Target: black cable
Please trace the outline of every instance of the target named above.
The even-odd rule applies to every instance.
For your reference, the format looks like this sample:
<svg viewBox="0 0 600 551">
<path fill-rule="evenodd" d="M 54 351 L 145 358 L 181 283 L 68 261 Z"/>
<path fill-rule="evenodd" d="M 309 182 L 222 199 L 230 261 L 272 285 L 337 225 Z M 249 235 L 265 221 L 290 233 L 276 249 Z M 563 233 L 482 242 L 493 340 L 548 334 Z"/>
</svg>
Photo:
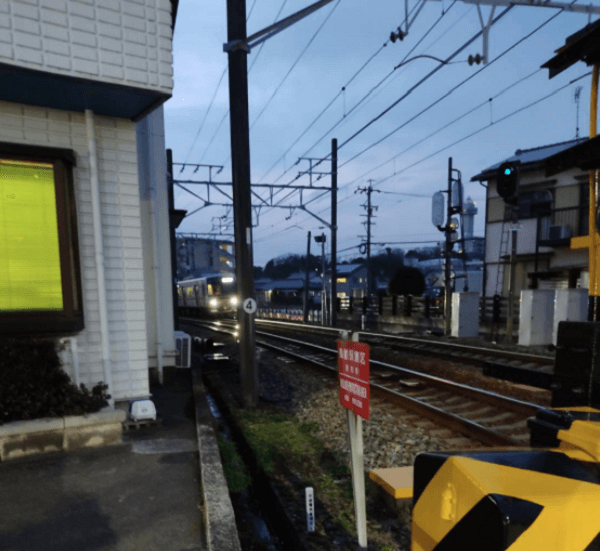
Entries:
<svg viewBox="0 0 600 551">
<path fill-rule="evenodd" d="M 455 4 L 457 0 L 454 0 L 450 7 L 443 13 L 409 51 L 404 57 L 402 61 L 385 77 L 366 94 L 348 113 L 349 115 L 378 87 L 390 76 L 394 73 L 394 72 L 412 53 L 438 24 L 441 20 L 450 10 Z M 316 142 L 302 156 L 306 155 L 323 139 L 344 120 L 347 115 L 345 115 Z M 281 179 L 288 171 L 287 169 L 273 182 L 275 183 Z M 279 204 L 290 196 L 293 192 L 283 197 L 277 204 Z M 318 162 L 315 167 L 328 158 L 330 154 Z M 297 179 L 297 178 L 287 183 L 288 185 Z M 414 10 L 418 4 L 416 4 Z M 277 192 L 273 195 L 277 195 Z"/>
<path fill-rule="evenodd" d="M 194 139 L 191 146 L 185 159 L 184 164 L 187 163 L 188 159 L 203 128 L 208 115 L 211 109 L 222 81 L 227 71 L 227 67 L 226 65 L 219 80 L 212 98 L 208 108 L 206 112 Z M 258 0 L 254 0 L 254 1 L 249 11 L 247 16 L 246 21 L 248 21 L 255 6 Z"/>
<path fill-rule="evenodd" d="M 435 135 L 484 106 L 488 104 L 490 100 L 496 99 L 503 94 L 544 69 L 540 68 L 531 73 L 508 86 L 493 97 L 483 101 L 478 105 L 464 113 L 430 134 L 418 141 L 414 143 L 393 157 L 366 172 L 344 185 L 344 187 L 351 185 L 365 176 L 387 164 Z M 412 118 L 404 124 L 411 122 L 415 118 Z M 418 117 L 422 112 L 417 115 Z"/>
<path fill-rule="evenodd" d="M 549 94 L 527 105 L 516 110 L 496 121 L 482 127 L 477 130 L 445 147 L 440 149 L 403 169 L 395 174 L 377 182 L 377 184 L 382 183 L 387 180 L 398 174 L 400 174 L 413 167 L 423 162 L 465 140 L 481 132 L 486 129 L 496 125 L 501 122 L 555 95 L 579 80 L 592 74 L 590 71 L 572 80 L 568 83 L 555 90 Z"/>
<path fill-rule="evenodd" d="M 206 154 L 212 145 L 223 123 L 229 114 L 229 110 L 228 108 L 225 114 L 224 114 L 211 138 L 200 159 L 201 164 Z M 263 48 L 265 44 L 264 41 L 261 45 L 248 70 L 249 74 L 258 59 Z M 284 0 L 275 17 L 274 22 L 278 20 L 279 16 L 283 10 L 288 0 Z M 227 65 L 221 78 L 222 79 L 229 65 Z"/>
<path fill-rule="evenodd" d="M 307 50 L 318 35 L 338 6 L 341 0 L 338 0 L 331 11 L 329 13 L 315 32 L 300 54 L 294 62 L 273 93 L 261 111 L 250 126 L 250 130 L 254 126 L 267 108 L 275 96 L 290 74 L 294 69 Z"/>
<path fill-rule="evenodd" d="M 351 78 L 340 90 L 327 105 L 317 116 L 302 133 L 277 160 L 265 174 L 258 181 L 260 184 L 262 181 L 289 152 L 299 140 L 303 137 L 331 106 L 339 97 L 350 84 L 366 67 L 387 45 L 390 41 L 388 40 L 371 56 Z"/>
</svg>

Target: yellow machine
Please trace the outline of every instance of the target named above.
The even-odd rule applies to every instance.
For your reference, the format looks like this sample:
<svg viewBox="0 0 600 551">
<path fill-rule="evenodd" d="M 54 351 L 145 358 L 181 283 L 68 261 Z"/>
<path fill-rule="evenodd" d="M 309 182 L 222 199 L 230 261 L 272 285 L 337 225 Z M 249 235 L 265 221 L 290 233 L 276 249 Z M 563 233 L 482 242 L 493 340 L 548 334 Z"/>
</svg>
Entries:
<svg viewBox="0 0 600 551">
<path fill-rule="evenodd" d="M 600 212 L 598 208 L 600 155 L 600 137 L 596 137 L 597 102 L 600 55 L 600 20 L 567 38 L 566 44 L 543 66 L 549 68 L 551 78 L 581 60 L 593 66 L 591 102 L 590 139 L 547 160 L 546 175 L 551 175 L 574 166 L 590 170 L 590 196 L 589 235 L 572 239 L 571 248 L 589 248 L 590 280 L 588 322 L 560 322 L 553 382 L 552 409 L 542 409 L 528 423 L 531 433 L 530 448 L 467 452 L 422 453 L 415 460 L 412 489 L 413 502 L 412 551 L 600 551 L 600 232 Z M 409 495 L 398 480 L 413 468 L 373 470 L 369 475 L 397 498 Z"/>
<path fill-rule="evenodd" d="M 425 453 L 417 456 L 414 467 L 413 500 L 412 551 L 484 550 L 489 551 L 600 551 L 600 410 L 585 404 L 600 404 L 600 322 L 560 322 L 552 409 L 541 409 L 529 423 L 531 431 L 531 448 L 467 452 Z"/>
</svg>

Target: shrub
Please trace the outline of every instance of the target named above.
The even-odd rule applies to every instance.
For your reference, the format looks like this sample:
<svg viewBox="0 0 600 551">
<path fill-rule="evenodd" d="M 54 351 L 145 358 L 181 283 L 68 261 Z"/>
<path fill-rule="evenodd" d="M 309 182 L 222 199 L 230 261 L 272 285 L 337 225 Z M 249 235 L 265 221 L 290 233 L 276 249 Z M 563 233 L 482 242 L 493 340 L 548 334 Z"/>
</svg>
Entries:
<svg viewBox="0 0 600 551">
<path fill-rule="evenodd" d="M 48 417 L 61 417 L 67 415 L 79 415 L 96 412 L 107 405 L 110 396 L 106 394 L 107 386 L 100 382 L 92 388 L 91 393 L 82 383 L 79 389 L 63 370 L 53 341 L 31 338 L 8 338 L 0 340 L 0 424 L 11 421 L 24 420 Z"/>
</svg>

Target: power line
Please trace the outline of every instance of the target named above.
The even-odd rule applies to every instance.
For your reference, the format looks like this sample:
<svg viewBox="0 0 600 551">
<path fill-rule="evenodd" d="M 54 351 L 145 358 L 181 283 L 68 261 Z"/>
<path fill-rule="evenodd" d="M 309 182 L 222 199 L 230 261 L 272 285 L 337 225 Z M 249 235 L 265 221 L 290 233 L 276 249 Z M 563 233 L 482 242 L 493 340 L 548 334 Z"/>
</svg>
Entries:
<svg viewBox="0 0 600 551">
<path fill-rule="evenodd" d="M 273 93 L 259 114 L 250 126 L 251 129 L 260 118 L 290 74 L 294 69 L 307 50 L 318 35 L 338 6 L 341 0 L 338 0 L 332 9 L 315 32 L 300 54 L 294 62 Z"/>
<path fill-rule="evenodd" d="M 466 136 L 456 141 L 449 145 L 444 147 L 401 170 L 396 174 L 399 174 L 423 162 L 465 140 L 481 132 L 486 129 L 496 125 L 501 122 L 553 96 L 583 78 L 591 75 L 591 72 L 587 72 L 545 96 L 512 112 L 495 122 L 486 125 Z M 382 183 L 395 175 L 392 175 L 376 183 Z"/>
<path fill-rule="evenodd" d="M 227 65 L 226 65 L 220 78 L 218 82 L 210 103 L 194 139 L 186 157 L 184 163 L 188 161 L 192 151 L 199 136 L 204 126 L 206 120 L 211 109 L 222 81 L 227 71 Z M 248 13 L 246 21 L 248 21 L 257 2 L 257 0 L 254 1 Z"/>
<path fill-rule="evenodd" d="M 455 4 L 457 0 L 454 0 L 450 6 L 447 11 L 442 12 L 442 14 L 425 33 L 409 51 L 402 60 L 400 64 L 393 68 L 391 72 L 381 80 L 378 84 L 371 88 L 371 90 L 357 103 L 353 107 L 349 112 L 330 128 L 328 129 L 326 133 L 305 152 L 302 156 L 305 156 L 319 143 L 334 129 L 342 122 L 345 120 L 346 116 L 350 116 L 355 109 L 376 89 L 388 78 L 393 74 L 395 70 L 399 68 L 404 62 L 429 34 L 437 25 L 441 20 L 450 10 Z M 323 112 L 315 120 L 311 125 L 315 122 L 335 100 L 341 94 L 337 93 L 339 94 L 334 98 Z M 288 172 L 288 168 L 274 181 L 277 182 Z M 277 204 L 284 200 L 290 196 L 290 193 L 281 199 Z M 326 159 L 329 155 L 326 158 L 318 162 L 316 166 L 318 166 L 322 161 Z M 440 37 L 428 47 L 431 47 Z M 418 5 L 417 3 L 413 8 L 413 11 Z M 383 45 L 385 47 L 387 43 Z M 353 77 L 351 80 L 355 79 Z M 273 167 L 271 167 L 270 172 Z M 297 139 L 295 143 L 298 141 Z M 279 162 L 280 158 L 277 162 Z"/>
<path fill-rule="evenodd" d="M 477 71 L 462 81 L 423 110 L 395 129 L 385 137 L 342 164 L 340 168 L 367 150 L 376 145 L 414 120 L 453 93 L 454 91 L 479 74 L 488 67 L 533 35 L 550 22 L 561 14 L 565 10 L 560 10 L 545 21 L 529 33 L 520 39 L 501 53 L 487 64 Z M 340 190 L 350 185 L 371 172 L 384 165 L 380 165 L 377 167 L 368 171 L 359 177 L 344 185 L 339 188 Z M 396 173 L 389 177 L 376 183 L 377 185 L 400 173 Z M 492 25 L 502 16 L 508 11 L 506 10 L 492 22 Z M 409 148 L 384 163 L 386 164 L 409 149 Z M 507 90 L 506 89 L 496 96 L 496 97 Z M 515 85 L 525 79 L 521 79 Z M 528 75 L 526 78 L 533 75 Z M 339 202 L 344 202 L 346 199 Z M 511 6 L 507 10 L 513 7 Z"/>
<path fill-rule="evenodd" d="M 298 142 L 312 127 L 323 115 L 339 97 L 352 82 L 367 66 L 387 45 L 390 41 L 388 40 L 372 55 L 340 90 L 302 133 L 288 148 L 259 180 L 260 183 L 289 152 Z"/>
<path fill-rule="evenodd" d="M 229 109 L 227 109 L 224 115 L 220 121 L 208 144 L 203 153 L 200 159 L 200 163 L 202 162 L 206 154 L 212 145 L 218 133 L 221 128 L 223 123 L 229 114 Z M 265 42 L 263 42 L 260 47 L 249 68 L 248 72 L 249 74 L 258 59 L 261 53 L 264 46 Z M 283 10 L 288 0 L 284 0 L 275 17 L 274 22 L 278 20 L 279 16 Z M 227 69 L 226 65 L 223 75 L 224 75 Z"/>
<path fill-rule="evenodd" d="M 420 140 L 414 143 L 396 155 L 387 160 L 346 184 L 343 187 L 351 185 L 358 180 L 396 159 L 408 151 L 439 133 L 460 120 L 461 120 L 487 104 L 494 99 L 496 99 L 522 82 L 530 78 L 543 70 L 540 68 L 513 83 L 488 100 L 485 100 L 479 104 Z M 402 125 L 400 128 L 412 121 L 425 111 L 423 111 Z"/>
</svg>

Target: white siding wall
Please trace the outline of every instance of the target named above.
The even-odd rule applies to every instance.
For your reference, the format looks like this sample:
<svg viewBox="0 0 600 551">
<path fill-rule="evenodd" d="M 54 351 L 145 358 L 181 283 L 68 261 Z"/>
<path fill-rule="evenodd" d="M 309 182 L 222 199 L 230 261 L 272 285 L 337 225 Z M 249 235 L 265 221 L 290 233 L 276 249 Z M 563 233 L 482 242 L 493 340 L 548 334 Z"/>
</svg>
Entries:
<svg viewBox="0 0 600 551">
<path fill-rule="evenodd" d="M 157 338 L 159 338 L 163 349 L 162 366 L 175 366 L 175 353 L 173 311 L 168 199 L 166 153 L 164 135 L 164 110 L 161 106 L 137 123 L 137 135 L 139 178 L 139 192 L 141 200 L 141 225 L 144 248 L 145 296 L 147 311 L 146 323 L 147 333 L 147 346 L 149 357 L 149 367 L 157 367 Z M 159 292 L 157 297 L 154 266 L 158 266 L 158 280 Z M 158 258 L 154 256 L 155 240 Z M 157 226 L 153 227 L 153 215 Z"/>
<path fill-rule="evenodd" d="M 153 90 L 171 94 L 173 86 L 172 74 L 172 52 L 171 5 L 169 0 L 0 0 L 0 62 L 52 73 Z"/>
<path fill-rule="evenodd" d="M 142 245 L 135 123 L 121 119 L 106 117 L 95 117 L 104 254 L 113 383 L 112 395 L 117 400 L 149 396 L 149 391 Z M 77 208 L 85 329 L 77 335 L 81 380 L 88 388 L 104 379 L 102 364 L 98 297 L 92 219 L 91 190 L 85 118 L 83 114 L 0 102 L 0 141 L 30 145 L 71 148 L 76 152 L 77 166 L 74 170 L 74 180 Z M 71 365 L 64 367 L 70 375 Z"/>
</svg>

